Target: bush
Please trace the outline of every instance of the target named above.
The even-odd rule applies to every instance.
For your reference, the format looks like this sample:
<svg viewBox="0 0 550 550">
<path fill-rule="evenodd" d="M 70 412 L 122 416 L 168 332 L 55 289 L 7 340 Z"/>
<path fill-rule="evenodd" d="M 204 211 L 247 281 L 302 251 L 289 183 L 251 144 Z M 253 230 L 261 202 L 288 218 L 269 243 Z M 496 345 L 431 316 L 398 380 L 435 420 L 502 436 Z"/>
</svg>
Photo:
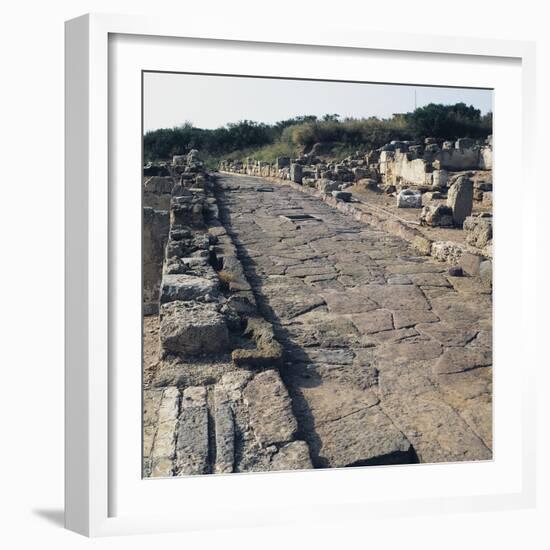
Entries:
<svg viewBox="0 0 550 550">
<path fill-rule="evenodd" d="M 463 103 L 452 105 L 429 104 L 410 113 L 396 114 L 387 119 L 370 118 L 341 120 L 337 114 L 328 114 L 319 119 L 313 115 L 306 115 L 284 120 L 271 125 L 245 120 L 215 129 L 195 128 L 190 122 L 171 129 L 161 129 L 145 133 L 144 139 L 144 161 L 169 159 L 176 154 L 184 154 L 193 148 L 200 150 L 208 168 L 214 168 L 221 158 L 241 159 L 250 156 L 263 161 L 274 162 L 277 156 L 294 156 L 300 152 L 307 152 L 316 142 L 336 144 L 340 152 L 359 149 L 376 149 L 393 140 L 422 140 L 427 137 L 453 140 L 460 137 L 481 138 L 492 133 L 492 113 L 481 116 L 480 111 Z"/>
</svg>

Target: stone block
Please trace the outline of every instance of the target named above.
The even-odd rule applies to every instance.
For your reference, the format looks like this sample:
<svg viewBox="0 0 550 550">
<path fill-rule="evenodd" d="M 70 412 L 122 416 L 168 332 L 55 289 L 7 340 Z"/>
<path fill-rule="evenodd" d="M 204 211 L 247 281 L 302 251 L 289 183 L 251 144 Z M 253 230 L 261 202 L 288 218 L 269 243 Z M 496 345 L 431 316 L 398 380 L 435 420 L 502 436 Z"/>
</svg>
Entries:
<svg viewBox="0 0 550 550">
<path fill-rule="evenodd" d="M 474 277 L 479 275 L 479 268 L 483 258 L 482 256 L 470 253 L 471 252 L 464 252 L 461 256 L 459 264 L 463 271 L 469 275 Z"/>
<path fill-rule="evenodd" d="M 224 316 L 217 312 L 213 304 L 190 302 L 174 301 L 162 305 L 160 312 L 160 338 L 162 349 L 166 352 L 194 355 L 222 352 L 229 347 L 229 335 Z"/>
<path fill-rule="evenodd" d="M 301 165 L 296 163 L 292 163 L 290 166 L 290 179 L 294 182 L 300 184 L 302 183 L 302 167 Z"/>
<path fill-rule="evenodd" d="M 425 206 L 422 211 L 420 218 L 421 224 L 436 227 L 449 227 L 453 226 L 453 212 L 450 207 L 443 205 L 438 205 L 436 206 Z"/>
<path fill-rule="evenodd" d="M 162 280 L 161 295 L 160 302 L 165 303 L 175 301 L 190 301 L 200 299 L 204 299 L 207 295 L 214 296 L 217 294 L 218 290 L 216 282 L 212 280 L 185 274 L 165 274 Z"/>
<path fill-rule="evenodd" d="M 458 227 L 462 227 L 464 220 L 472 213 L 473 199 L 473 184 L 471 180 L 465 177 L 461 176 L 457 180 L 450 188 L 448 193 L 447 204 L 448 207 L 452 208 L 454 224 Z"/>
<path fill-rule="evenodd" d="M 420 192 L 414 191 L 410 189 L 407 189 L 400 192 L 397 197 L 397 208 L 422 208 L 422 196 Z"/>
</svg>

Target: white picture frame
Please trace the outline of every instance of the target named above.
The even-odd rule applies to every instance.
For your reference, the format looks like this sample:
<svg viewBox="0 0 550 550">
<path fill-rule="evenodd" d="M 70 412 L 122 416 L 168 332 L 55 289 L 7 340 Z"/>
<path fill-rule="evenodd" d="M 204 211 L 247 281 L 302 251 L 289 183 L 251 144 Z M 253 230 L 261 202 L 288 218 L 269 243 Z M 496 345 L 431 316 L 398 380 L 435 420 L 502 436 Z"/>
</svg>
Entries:
<svg viewBox="0 0 550 550">
<path fill-rule="evenodd" d="M 105 15 L 86 15 L 66 22 L 66 528 L 85 535 L 97 536 L 292 522 L 299 504 L 301 524 L 332 518 L 390 517 L 398 515 L 521 508 L 535 505 L 535 415 L 534 347 L 528 321 L 534 307 L 533 291 L 521 266 L 533 265 L 536 249 L 526 236 L 536 223 L 523 199 L 511 196 L 513 177 L 526 181 L 531 177 L 534 118 L 535 54 L 534 43 L 370 32 L 337 32 L 325 28 L 243 29 L 215 21 L 183 23 L 164 18 Z M 497 82 L 495 93 L 504 110 L 495 113 L 495 173 L 499 181 L 495 213 L 495 322 L 497 370 L 495 392 L 496 451 L 492 463 L 414 467 L 356 468 L 352 470 L 224 476 L 149 481 L 136 478 L 142 456 L 134 454 L 142 424 L 137 425 L 138 366 L 135 352 L 128 351 L 128 365 L 121 365 L 120 354 L 141 346 L 134 319 L 125 332 L 117 329 L 120 324 L 118 300 L 132 300 L 133 284 L 127 294 L 116 282 L 139 253 L 133 244 L 124 255 L 115 244 L 139 226 L 132 225 L 140 214 L 134 194 L 122 211 L 119 194 L 135 185 L 139 193 L 141 123 L 137 119 L 126 125 L 141 104 L 141 89 L 134 89 L 143 69 L 215 72 L 216 63 L 246 67 L 242 74 L 286 76 L 279 67 L 284 60 L 287 76 L 301 76 L 299 63 L 294 68 L 289 60 L 312 55 L 321 60 L 337 57 L 343 76 L 355 57 L 366 63 L 369 56 L 385 56 L 387 66 L 403 67 L 391 82 L 430 83 L 430 63 L 436 63 L 448 85 L 465 85 L 470 77 L 475 84 Z M 512 321 L 521 350 L 507 350 L 508 326 Z M 522 232 L 511 232 L 505 223 L 516 206 Z M 173 515 L 164 512 L 178 493 L 188 497 Z M 511 158 L 514 131 L 519 131 L 522 155 Z M 517 285 L 516 296 L 501 301 L 513 277 Z M 514 380 L 506 363 L 522 359 Z M 388 486 L 389 498 L 380 498 L 376 483 Z M 124 189 L 119 185 L 121 169 L 128 170 Z M 192 48 L 193 56 L 182 57 L 177 48 Z M 477 491 L 461 480 L 461 475 L 479 484 Z M 509 170 L 499 172 L 499 159 L 507 159 Z M 284 499 L 292 487 L 297 488 L 291 503 Z M 308 77 L 323 70 L 312 63 Z M 498 427 L 508 422 L 506 433 L 499 438 Z M 225 48 L 232 53 L 220 61 L 219 51 Z M 366 481 L 374 497 L 359 489 Z M 123 92 L 127 100 L 123 106 L 116 97 Z M 515 387 L 517 400 L 507 405 Z M 154 503 L 157 515 L 145 503 Z M 411 70 L 418 63 L 417 79 Z M 270 64 L 261 72 L 262 60 Z M 132 311 L 141 311 L 139 300 Z M 449 495 L 441 491 L 448 483 Z M 382 72 L 372 81 L 382 81 Z"/>
</svg>

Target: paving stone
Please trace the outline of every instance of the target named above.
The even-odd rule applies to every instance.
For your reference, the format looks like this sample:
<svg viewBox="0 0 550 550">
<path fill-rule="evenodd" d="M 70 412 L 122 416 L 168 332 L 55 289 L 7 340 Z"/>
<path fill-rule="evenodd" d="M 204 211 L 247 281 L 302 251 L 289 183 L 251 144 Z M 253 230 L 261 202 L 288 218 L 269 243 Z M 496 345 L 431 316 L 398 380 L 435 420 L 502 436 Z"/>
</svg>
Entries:
<svg viewBox="0 0 550 550">
<path fill-rule="evenodd" d="M 464 346 L 476 337 L 478 330 L 470 322 L 433 322 L 435 323 L 417 324 L 416 328 L 420 333 L 428 335 L 443 345 L 449 347 Z"/>
<path fill-rule="evenodd" d="M 297 429 L 296 420 L 292 412 L 291 403 L 288 393 L 278 373 L 272 369 L 258 374 L 249 382 L 244 391 L 243 395 L 249 410 L 250 422 L 257 438 L 261 445 L 265 447 L 271 445 L 285 443 L 291 441 Z"/>
<path fill-rule="evenodd" d="M 467 371 L 476 368 L 488 366 L 492 364 L 492 354 L 488 352 L 479 351 L 475 349 L 458 347 L 456 348 L 451 348 L 445 351 L 433 368 L 434 375 L 457 373 Z"/>
<path fill-rule="evenodd" d="M 416 395 L 412 398 L 405 399 L 403 394 L 397 394 L 384 400 L 383 405 L 383 410 L 406 436 L 412 444 L 421 462 L 429 463 L 492 459 L 492 453 L 478 436 L 473 432 L 464 419 L 459 416 L 451 406 L 446 403 L 436 390 Z"/>
<path fill-rule="evenodd" d="M 355 314 L 351 316 L 351 319 L 360 334 L 372 334 L 377 332 L 390 330 L 394 328 L 392 313 L 388 310 L 378 309 L 365 313 Z"/>
<path fill-rule="evenodd" d="M 426 310 L 431 309 L 429 305 L 420 289 L 413 285 L 385 285 L 374 284 L 361 287 L 360 292 L 366 297 L 376 303 L 379 307 L 391 310 Z"/>
<path fill-rule="evenodd" d="M 409 277 L 413 283 L 419 286 L 423 286 L 450 287 L 451 285 L 448 280 L 443 274 L 437 273 L 417 273 L 415 274 L 410 274 Z"/>
<path fill-rule="evenodd" d="M 235 449 L 235 429 L 233 412 L 230 399 L 223 387 L 217 386 L 214 391 L 215 400 L 214 416 L 216 455 L 214 473 L 233 473 Z"/>
<path fill-rule="evenodd" d="M 313 468 L 309 452 L 309 448 L 306 442 L 302 441 L 294 441 L 281 447 L 277 453 L 272 457 L 271 468 L 273 471 L 296 470 L 301 470 Z"/>
<path fill-rule="evenodd" d="M 316 456 L 319 463 L 329 467 L 357 466 L 394 463 L 408 463 L 416 461 L 410 443 L 402 432 L 398 430 L 390 419 L 377 407 L 370 407 L 325 423 L 317 427 L 318 441 L 310 441 L 310 447 Z"/>
<path fill-rule="evenodd" d="M 396 329 L 414 326 L 419 323 L 430 323 L 438 321 L 439 319 L 434 312 L 426 310 L 395 310 L 393 314 L 394 325 Z"/>
<path fill-rule="evenodd" d="M 208 414 L 206 389 L 202 387 L 189 387 L 184 390 L 182 397 L 177 436 L 176 457 L 176 468 L 178 475 L 207 474 L 209 469 L 208 454 L 209 450 L 208 431 Z"/>
</svg>

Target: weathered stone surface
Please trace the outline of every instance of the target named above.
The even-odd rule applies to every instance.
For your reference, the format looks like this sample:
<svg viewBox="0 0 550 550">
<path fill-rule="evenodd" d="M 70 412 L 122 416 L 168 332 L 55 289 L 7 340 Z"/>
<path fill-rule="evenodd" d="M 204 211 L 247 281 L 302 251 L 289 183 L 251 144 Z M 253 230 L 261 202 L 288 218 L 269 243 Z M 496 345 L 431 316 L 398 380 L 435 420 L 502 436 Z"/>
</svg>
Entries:
<svg viewBox="0 0 550 550">
<path fill-rule="evenodd" d="M 393 317 L 390 311 L 381 309 L 372 311 L 366 313 L 356 314 L 351 317 L 352 321 L 360 333 L 366 334 L 370 334 L 393 329 Z"/>
<path fill-rule="evenodd" d="M 420 219 L 422 224 L 435 227 L 449 227 L 453 226 L 453 212 L 450 207 L 443 205 L 438 205 L 436 206 L 424 206 L 421 213 Z"/>
<path fill-rule="evenodd" d="M 419 324 L 416 325 L 416 329 L 421 333 L 429 336 L 443 345 L 447 347 L 462 347 L 474 339 L 479 331 L 468 322 L 435 322 L 437 323 Z"/>
<path fill-rule="evenodd" d="M 378 308 L 376 303 L 368 298 L 363 293 L 356 291 L 350 290 L 344 292 L 332 291 L 328 291 L 321 294 L 328 307 L 328 310 L 333 313 L 358 313 L 367 312 Z"/>
<path fill-rule="evenodd" d="M 481 280 L 486 286 L 491 287 L 492 285 L 492 280 L 493 276 L 492 271 L 492 260 L 485 260 L 480 265 L 479 273 Z"/>
<path fill-rule="evenodd" d="M 205 387 L 189 387 L 184 390 L 181 403 L 181 410 L 179 418 L 176 451 L 176 470 L 178 475 L 188 475 L 209 473 L 208 453 L 209 449 L 208 434 L 208 416 L 206 392 Z"/>
<path fill-rule="evenodd" d="M 491 241 L 493 236 L 493 222 L 492 217 L 478 216 L 468 216 L 464 221 L 463 227 L 466 234 L 466 240 L 468 244 L 481 249 L 485 248 Z"/>
<path fill-rule="evenodd" d="M 151 455 L 151 477 L 168 477 L 173 475 L 175 452 L 175 446 L 176 430 L 180 397 L 178 389 L 174 387 L 164 389 L 158 410 L 157 423 L 157 429 Z"/>
<path fill-rule="evenodd" d="M 317 427 L 319 442 L 310 444 L 320 463 L 334 467 L 414 462 L 415 458 L 409 441 L 394 425 L 388 417 L 377 407 L 363 409 L 343 417 L 322 424 Z"/>
<path fill-rule="evenodd" d="M 418 287 L 410 285 L 389 285 L 374 284 L 362 286 L 361 290 L 364 296 L 382 308 L 393 310 L 415 310 L 430 309 L 429 305 L 424 296 Z"/>
<path fill-rule="evenodd" d="M 235 430 L 233 414 L 233 410 L 225 392 L 216 391 L 215 394 L 215 405 L 214 418 L 215 430 L 216 460 L 214 469 L 214 473 L 229 473 L 233 472 L 235 447 Z"/>
<path fill-rule="evenodd" d="M 161 305 L 160 339 L 162 348 L 166 352 L 194 355 L 224 351 L 228 347 L 229 341 L 228 329 L 223 316 L 215 310 L 215 306 L 196 302 L 186 302 L 176 301 Z"/>
<path fill-rule="evenodd" d="M 188 301 L 202 299 L 208 295 L 212 296 L 217 294 L 217 286 L 215 282 L 206 278 L 183 274 L 165 274 L 162 280 L 161 299 L 161 303 L 164 303 L 178 300 L 181 301 Z"/>
<path fill-rule="evenodd" d="M 297 429 L 297 423 L 292 412 L 291 403 L 288 393 L 278 373 L 272 369 L 258 374 L 249 382 L 244 391 L 243 395 L 249 410 L 250 422 L 256 437 L 263 447 L 291 441 Z"/>
<path fill-rule="evenodd" d="M 313 468 L 310 457 L 308 445 L 303 441 L 294 441 L 283 446 L 272 458 L 271 467 L 272 471 L 297 470 L 309 469 Z"/>
<path fill-rule="evenodd" d="M 422 208 L 422 196 L 420 192 L 414 191 L 410 189 L 407 189 L 400 192 L 397 197 L 397 208 Z"/>
<path fill-rule="evenodd" d="M 433 368 L 433 373 L 437 375 L 446 374 L 458 373 L 481 367 L 491 365 L 492 361 L 492 353 L 480 351 L 473 349 L 469 349 L 458 347 L 449 349 L 443 354 L 435 364 Z"/>
<path fill-rule="evenodd" d="M 404 400 L 401 394 L 390 397 L 384 401 L 384 410 L 391 418 L 394 423 L 407 437 L 412 444 L 420 461 L 428 463 L 491 459 L 492 453 L 483 442 L 470 428 L 466 422 L 445 402 L 437 391 L 433 390 L 416 395 L 413 399 Z"/>
<path fill-rule="evenodd" d="M 448 207 L 452 208 L 454 224 L 459 227 L 462 227 L 464 220 L 472 213 L 473 199 L 473 182 L 465 177 L 460 177 L 450 188 L 448 193 L 447 204 Z"/>
<path fill-rule="evenodd" d="M 424 310 L 395 310 L 393 314 L 394 325 L 396 329 L 414 326 L 419 323 L 431 323 L 439 320 L 437 316 L 432 311 Z"/>
</svg>

